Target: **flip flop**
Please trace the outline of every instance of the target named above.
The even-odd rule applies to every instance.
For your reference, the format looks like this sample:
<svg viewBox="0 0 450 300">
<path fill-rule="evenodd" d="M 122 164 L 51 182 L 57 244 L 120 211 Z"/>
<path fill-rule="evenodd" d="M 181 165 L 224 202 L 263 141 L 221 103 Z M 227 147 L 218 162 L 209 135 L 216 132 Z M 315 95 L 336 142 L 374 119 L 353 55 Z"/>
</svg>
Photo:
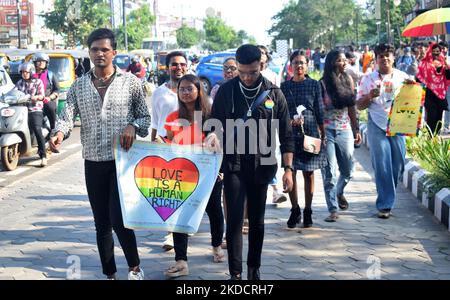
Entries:
<svg viewBox="0 0 450 300">
<path fill-rule="evenodd" d="M 181 276 L 185 276 L 189 275 L 189 271 L 188 268 L 187 263 L 178 263 L 178 262 L 174 265 L 169 267 L 164 273 L 166 277 L 172 278 L 176 278 Z"/>
<path fill-rule="evenodd" d="M 349 206 L 349 204 L 346 199 L 345 196 L 342 195 L 337 197 L 338 199 L 338 205 L 341 210 L 347 210 Z"/>
<path fill-rule="evenodd" d="M 325 219 L 323 220 L 326 222 L 336 222 L 338 218 L 338 215 L 336 214 L 331 214 Z"/>
<path fill-rule="evenodd" d="M 217 247 L 213 247 L 213 261 L 216 263 L 221 263 L 225 261 L 225 254 L 221 247 L 221 246 Z"/>
</svg>

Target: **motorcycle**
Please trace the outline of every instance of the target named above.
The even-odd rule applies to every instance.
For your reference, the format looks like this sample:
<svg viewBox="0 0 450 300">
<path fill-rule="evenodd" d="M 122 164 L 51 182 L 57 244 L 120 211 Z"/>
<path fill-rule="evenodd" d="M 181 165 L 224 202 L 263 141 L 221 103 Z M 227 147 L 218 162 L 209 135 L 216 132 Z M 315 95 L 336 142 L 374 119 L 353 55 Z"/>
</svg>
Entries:
<svg viewBox="0 0 450 300">
<path fill-rule="evenodd" d="M 20 156 L 28 156 L 35 153 L 37 149 L 37 139 L 30 131 L 28 123 L 28 109 L 27 104 L 30 100 L 30 96 L 16 89 L 13 89 L 0 97 L 0 157 L 3 168 L 9 171 L 16 169 Z M 51 131 L 49 120 L 45 117 L 41 128 L 45 141 L 49 140 Z"/>
</svg>

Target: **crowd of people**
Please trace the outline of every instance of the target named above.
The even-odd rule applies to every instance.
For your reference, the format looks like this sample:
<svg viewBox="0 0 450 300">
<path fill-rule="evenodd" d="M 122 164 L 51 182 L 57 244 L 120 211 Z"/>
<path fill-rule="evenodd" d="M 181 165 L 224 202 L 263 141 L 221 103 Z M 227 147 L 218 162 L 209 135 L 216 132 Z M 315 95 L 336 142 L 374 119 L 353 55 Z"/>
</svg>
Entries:
<svg viewBox="0 0 450 300">
<path fill-rule="evenodd" d="M 450 94 L 448 88 L 450 76 L 450 60 L 448 43 L 444 41 L 423 43 L 401 44 L 399 48 L 395 49 L 394 62 L 394 67 L 398 70 L 402 71 L 424 85 L 426 89 L 425 110 L 425 120 L 430 132 L 435 135 L 441 133 L 446 134 L 450 133 Z M 378 68 L 375 53 L 368 45 L 365 45 L 363 51 L 359 51 L 353 46 L 335 48 L 344 51 L 347 59 L 347 66 L 345 72 L 350 75 L 355 83 L 355 88 L 358 88 L 363 76 L 371 73 Z M 313 60 L 313 69 L 323 73 L 325 66 L 325 60 L 328 54 L 319 48 L 316 48 L 309 58 Z M 304 53 L 312 53 L 307 49 Z"/>
<path fill-rule="evenodd" d="M 112 62 L 116 51 L 116 40 L 113 32 L 107 29 L 96 29 L 88 38 L 89 54 L 95 67 L 76 81 L 69 91 L 65 108 L 60 115 L 53 131 L 49 146 L 56 152 L 73 127 L 73 119 L 78 113 L 83 120 L 81 131 L 87 190 L 94 217 L 99 254 L 104 274 L 110 279 L 117 279 L 112 230 L 117 234 L 129 267 L 128 279 L 144 279 L 144 274 L 140 262 L 134 232 L 123 227 L 112 144 L 114 135 L 119 134 L 121 146 L 126 150 L 130 149 L 136 136 L 151 135 L 152 142 L 167 142 L 185 145 L 201 143 L 213 151 L 230 148 L 234 151 L 225 151 L 222 166 L 206 209 L 211 225 L 211 253 L 214 264 L 226 261 L 222 248 L 227 248 L 230 279 L 242 280 L 243 234 L 247 233 L 244 226 L 248 218 L 247 280 L 259 280 L 264 236 L 264 219 L 268 188 L 272 185 L 277 196 L 273 203 L 280 203 L 280 188 L 289 195 L 292 207 L 286 226 L 294 229 L 302 220 L 304 229 L 313 226 L 314 171 L 321 170 L 326 203 L 330 213 L 325 222 L 338 222 L 338 211 L 350 209 L 351 199 L 347 199 L 343 190 L 352 178 L 354 149 L 361 141 L 357 110 L 368 110 L 368 136 L 377 192 L 376 206 L 379 218 L 388 219 L 396 201 L 396 186 L 404 168 L 405 158 L 405 138 L 400 136 L 385 136 L 388 114 L 395 92 L 401 85 L 414 83 L 415 79 L 402 65 L 418 63 L 416 76 L 427 88 L 427 122 L 431 128 L 443 109 L 447 90 L 446 72 L 448 68 L 440 45 L 432 44 L 423 55 L 411 58 L 407 46 L 400 56 L 390 44 L 378 44 L 372 53 L 368 46 L 361 55 L 352 49 L 335 49 L 323 56 L 319 48 L 315 52 L 298 50 L 292 52 L 289 59 L 293 74 L 293 78 L 280 84 L 266 67 L 271 55 L 265 46 L 243 45 L 237 49 L 235 57 L 227 58 L 223 64 L 224 79 L 213 88 L 209 98 L 197 76 L 188 73 L 188 60 L 183 52 L 170 52 L 165 63 L 169 71 L 169 81 L 158 87 L 152 95 L 150 113 L 138 78 L 115 67 Z M 165 275 L 170 278 L 189 275 L 187 252 L 189 239 L 187 234 L 175 232 L 167 235 L 175 251 L 175 263 L 165 270 Z M 249 130 L 242 138 L 244 150 L 240 149 L 233 130 L 224 125 L 227 120 L 256 120 L 256 131 Z M 251 139 L 262 140 L 275 154 L 276 136 L 282 161 L 270 160 Z M 214 132 L 203 131 L 203 124 L 209 119 L 219 120 L 223 126 L 223 141 Z M 301 212 L 297 182 L 297 171 L 303 174 L 305 207 Z M 322 69 L 322 78 L 316 81 L 308 75 L 310 59 L 315 68 Z M 38 87 L 35 98 L 39 102 L 43 94 L 42 83 L 37 80 L 32 84 Z M 279 162 L 284 170 L 281 183 L 275 180 Z M 277 123 L 276 135 L 262 133 L 274 130 Z M 195 112 L 202 115 L 201 122 L 194 117 Z M 189 126 L 180 126 L 179 119 L 186 121 Z M 306 141 L 313 140 L 313 147 Z M 128 93 L 121 92 L 127 87 Z"/>
</svg>

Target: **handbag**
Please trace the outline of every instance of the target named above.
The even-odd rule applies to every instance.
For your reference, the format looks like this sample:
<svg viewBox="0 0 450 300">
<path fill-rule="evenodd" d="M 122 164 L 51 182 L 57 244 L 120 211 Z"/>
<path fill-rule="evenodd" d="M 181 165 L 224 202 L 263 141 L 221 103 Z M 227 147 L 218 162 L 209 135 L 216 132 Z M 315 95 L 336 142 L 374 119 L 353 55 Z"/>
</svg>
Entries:
<svg viewBox="0 0 450 300">
<path fill-rule="evenodd" d="M 303 135 L 303 145 L 301 145 L 304 151 L 316 155 L 320 153 L 322 141 L 321 139 L 306 135 L 304 131 L 304 128 L 302 123 L 301 128 L 301 132 Z M 293 98 L 296 105 L 297 105 L 296 99 L 293 94 L 291 90 L 289 90 L 290 93 Z"/>
<path fill-rule="evenodd" d="M 303 123 L 301 126 L 302 133 L 304 138 L 303 141 L 303 149 L 304 151 L 312 154 L 316 154 L 316 155 L 320 153 L 322 141 L 321 139 L 306 135 L 304 132 Z"/>
</svg>

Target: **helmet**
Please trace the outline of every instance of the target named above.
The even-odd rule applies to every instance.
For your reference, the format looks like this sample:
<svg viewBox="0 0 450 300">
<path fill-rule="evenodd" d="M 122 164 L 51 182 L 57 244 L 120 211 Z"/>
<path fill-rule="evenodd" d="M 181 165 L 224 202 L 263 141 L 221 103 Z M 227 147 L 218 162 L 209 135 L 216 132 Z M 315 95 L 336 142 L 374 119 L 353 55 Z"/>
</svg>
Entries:
<svg viewBox="0 0 450 300">
<path fill-rule="evenodd" d="M 139 56 L 136 55 L 132 57 L 131 62 L 134 63 L 138 63 L 139 61 Z"/>
<path fill-rule="evenodd" d="M 24 71 L 29 72 L 32 76 L 36 72 L 34 64 L 30 62 L 24 62 L 26 63 L 22 63 L 19 67 L 19 73 L 20 73 Z"/>
<path fill-rule="evenodd" d="M 33 55 L 32 60 L 34 63 L 38 61 L 46 61 L 48 64 L 49 60 L 49 56 L 46 53 L 38 52 Z"/>
</svg>

